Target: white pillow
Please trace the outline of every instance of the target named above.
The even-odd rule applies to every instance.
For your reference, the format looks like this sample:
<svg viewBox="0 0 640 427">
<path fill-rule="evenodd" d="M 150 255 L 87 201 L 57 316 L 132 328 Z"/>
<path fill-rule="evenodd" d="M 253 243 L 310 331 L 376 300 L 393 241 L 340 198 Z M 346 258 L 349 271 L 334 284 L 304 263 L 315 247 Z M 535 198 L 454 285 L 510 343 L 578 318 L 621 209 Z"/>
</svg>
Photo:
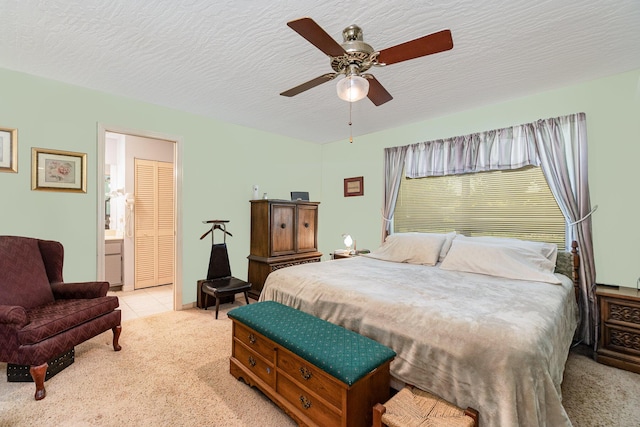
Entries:
<svg viewBox="0 0 640 427">
<path fill-rule="evenodd" d="M 537 252 L 541 254 L 551 261 L 555 267 L 557 256 L 557 252 L 558 250 L 557 245 L 548 243 L 524 240 L 514 238 L 483 236 L 470 237 L 459 234 L 455 237 L 457 239 L 503 246 L 514 246 L 526 248 Z"/>
<path fill-rule="evenodd" d="M 549 248 L 539 245 L 513 244 L 493 242 L 485 242 L 477 240 L 456 238 L 452 241 L 452 246 L 440 267 L 445 270 L 451 270 L 483 274 L 512 279 L 545 282 L 555 284 L 562 283 L 553 273 L 555 262 L 550 261 L 544 253 Z"/>
<path fill-rule="evenodd" d="M 387 261 L 416 264 L 429 265 L 433 266 L 438 262 L 441 250 L 446 240 L 446 235 L 433 233 L 397 233 L 388 236 L 383 244 L 377 249 L 366 256 Z"/>
</svg>

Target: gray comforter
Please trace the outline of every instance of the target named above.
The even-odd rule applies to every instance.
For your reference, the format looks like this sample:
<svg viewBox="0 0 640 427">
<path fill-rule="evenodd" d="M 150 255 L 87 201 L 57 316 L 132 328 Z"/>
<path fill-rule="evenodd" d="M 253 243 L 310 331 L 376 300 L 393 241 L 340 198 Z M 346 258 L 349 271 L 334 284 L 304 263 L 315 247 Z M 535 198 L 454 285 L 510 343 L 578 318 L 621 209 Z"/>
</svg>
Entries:
<svg viewBox="0 0 640 427">
<path fill-rule="evenodd" d="M 561 274 L 562 285 L 499 278 L 484 275 L 441 270 L 437 267 L 388 262 L 364 257 L 301 265 L 275 271 L 268 275 L 260 300 L 275 300 L 372 338 L 392 348 L 398 355 L 391 365 L 391 373 L 397 379 L 429 391 L 463 408 L 469 406 L 479 410 L 482 426 L 571 426 L 561 402 L 561 383 L 568 352 L 577 322 L 577 309 L 571 280 Z"/>
</svg>

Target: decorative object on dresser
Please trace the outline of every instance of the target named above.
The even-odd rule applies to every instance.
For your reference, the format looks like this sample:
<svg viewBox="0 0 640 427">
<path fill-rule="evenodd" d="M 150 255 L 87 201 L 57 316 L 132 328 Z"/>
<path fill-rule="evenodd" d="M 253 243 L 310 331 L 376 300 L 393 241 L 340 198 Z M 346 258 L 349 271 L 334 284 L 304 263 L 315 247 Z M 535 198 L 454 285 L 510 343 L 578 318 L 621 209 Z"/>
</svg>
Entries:
<svg viewBox="0 0 640 427">
<path fill-rule="evenodd" d="M 294 265 L 320 261 L 322 253 L 318 252 L 317 235 L 318 208 L 319 202 L 276 200 L 251 200 L 251 228 L 250 251 L 248 269 L 248 281 L 252 283 L 252 288 L 249 294 L 253 299 L 258 299 L 267 276 L 273 271 Z"/>
<path fill-rule="evenodd" d="M 227 314 L 232 320 L 232 355 L 230 361 L 230 371 L 233 376 L 259 389 L 300 425 L 316 426 L 367 427 L 372 425 L 372 408 L 378 402 L 387 400 L 389 396 L 390 376 L 389 366 L 396 354 L 393 350 L 373 340 L 293 308 L 271 301 L 267 301 L 233 309 Z"/>
<path fill-rule="evenodd" d="M 597 353 L 595 358 L 598 362 L 634 372 L 640 373 L 640 291 L 633 288 L 598 286 L 596 293 L 600 310 L 600 334 Z"/>
</svg>

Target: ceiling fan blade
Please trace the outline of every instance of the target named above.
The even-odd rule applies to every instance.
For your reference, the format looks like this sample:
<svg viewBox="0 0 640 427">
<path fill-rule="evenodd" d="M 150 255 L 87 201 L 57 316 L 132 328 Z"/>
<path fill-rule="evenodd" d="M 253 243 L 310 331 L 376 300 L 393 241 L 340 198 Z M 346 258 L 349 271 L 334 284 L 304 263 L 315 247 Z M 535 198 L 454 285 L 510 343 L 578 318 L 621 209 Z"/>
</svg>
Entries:
<svg viewBox="0 0 640 427">
<path fill-rule="evenodd" d="M 370 74 L 365 74 L 367 75 L 363 75 L 369 82 L 369 86 L 368 97 L 377 107 L 393 99 L 392 95 L 388 92 L 374 76 Z"/>
<path fill-rule="evenodd" d="M 333 57 L 338 57 L 345 54 L 344 48 L 328 34 L 314 21 L 311 18 L 306 17 L 288 22 L 287 25 L 327 55 Z"/>
<path fill-rule="evenodd" d="M 279 94 L 283 96 L 291 97 L 310 89 L 333 79 L 337 76 L 337 73 L 330 73 L 315 78 L 302 84 L 283 92 Z"/>
<path fill-rule="evenodd" d="M 381 50 L 377 59 L 378 63 L 388 65 L 420 57 L 452 49 L 453 47 L 453 42 L 450 30 L 446 29 L 429 35 L 388 48 Z"/>
</svg>

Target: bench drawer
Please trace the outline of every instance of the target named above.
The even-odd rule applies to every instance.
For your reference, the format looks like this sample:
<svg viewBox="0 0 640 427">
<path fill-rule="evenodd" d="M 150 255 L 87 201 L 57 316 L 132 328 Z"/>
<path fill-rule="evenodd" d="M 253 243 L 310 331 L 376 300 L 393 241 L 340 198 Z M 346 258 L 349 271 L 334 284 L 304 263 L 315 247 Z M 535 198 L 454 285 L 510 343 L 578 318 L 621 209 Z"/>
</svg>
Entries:
<svg viewBox="0 0 640 427">
<path fill-rule="evenodd" d="M 275 387 L 275 371 L 273 365 L 266 362 L 262 358 L 252 351 L 246 348 L 244 345 L 234 342 L 234 346 L 233 350 L 235 359 L 257 376 L 271 387 Z"/>
<path fill-rule="evenodd" d="M 238 322 L 234 322 L 234 338 L 240 341 L 253 351 L 259 354 L 272 363 L 275 363 L 274 357 L 275 353 L 274 351 L 276 347 L 274 343 L 260 334 Z"/>
<path fill-rule="evenodd" d="M 318 368 L 308 362 L 285 349 L 281 348 L 279 352 L 277 365 L 280 372 L 285 372 L 298 383 L 310 389 L 315 393 L 325 399 L 336 408 L 340 408 L 342 404 L 342 397 L 344 386 L 340 386 L 338 382 Z"/>
<path fill-rule="evenodd" d="M 291 381 L 285 375 L 279 375 L 277 383 L 276 392 L 291 404 L 295 408 L 296 408 L 320 426 L 338 426 L 342 425 L 341 414 L 337 413 L 337 409 L 333 407 L 325 405 L 317 396 L 304 390 L 297 384 Z"/>
</svg>

